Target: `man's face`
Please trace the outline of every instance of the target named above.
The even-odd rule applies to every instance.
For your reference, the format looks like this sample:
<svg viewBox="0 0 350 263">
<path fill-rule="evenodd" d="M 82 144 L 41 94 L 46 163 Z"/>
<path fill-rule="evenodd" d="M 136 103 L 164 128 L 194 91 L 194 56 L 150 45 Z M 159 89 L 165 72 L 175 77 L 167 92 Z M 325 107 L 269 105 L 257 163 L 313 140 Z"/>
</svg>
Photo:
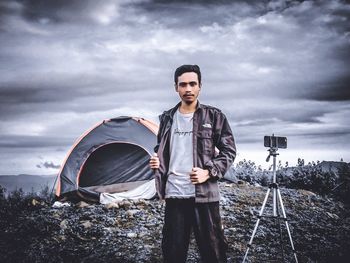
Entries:
<svg viewBox="0 0 350 263">
<path fill-rule="evenodd" d="M 176 91 L 178 92 L 180 97 L 183 102 L 187 104 L 191 104 L 196 101 L 199 94 L 201 88 L 198 80 L 198 76 L 197 73 L 193 72 L 188 72 L 184 73 L 178 77 L 178 83 L 175 87 Z"/>
</svg>

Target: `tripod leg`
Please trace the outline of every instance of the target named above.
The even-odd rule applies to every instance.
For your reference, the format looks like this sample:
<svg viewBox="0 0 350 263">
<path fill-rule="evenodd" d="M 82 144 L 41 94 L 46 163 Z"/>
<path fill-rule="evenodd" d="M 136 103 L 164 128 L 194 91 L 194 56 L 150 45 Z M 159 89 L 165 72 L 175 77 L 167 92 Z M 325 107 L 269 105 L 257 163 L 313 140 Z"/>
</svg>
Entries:
<svg viewBox="0 0 350 263">
<path fill-rule="evenodd" d="M 280 203 L 283 215 L 283 217 L 285 221 L 285 223 L 289 238 L 293 253 L 294 254 L 295 262 L 298 263 L 298 261 L 295 249 L 294 247 L 292 238 L 288 223 L 286 216 L 286 215 L 282 199 L 281 194 L 279 189 L 277 189 L 278 197 L 278 199 Z"/>
<path fill-rule="evenodd" d="M 266 194 L 260 211 L 259 214 L 258 218 L 256 223 L 251 237 L 249 243 L 248 243 L 246 252 L 243 260 L 242 263 L 244 263 L 247 257 L 248 253 L 253 241 L 255 235 L 259 224 L 260 220 L 265 208 L 269 194 L 271 189 L 269 187 Z"/>
<path fill-rule="evenodd" d="M 283 236 L 281 224 L 281 220 L 279 219 L 281 219 L 278 205 L 276 203 L 276 209 L 277 213 L 276 218 L 279 229 L 280 240 L 281 242 L 280 241 L 281 251 L 282 261 L 280 262 L 285 262 L 284 251 Z"/>
</svg>

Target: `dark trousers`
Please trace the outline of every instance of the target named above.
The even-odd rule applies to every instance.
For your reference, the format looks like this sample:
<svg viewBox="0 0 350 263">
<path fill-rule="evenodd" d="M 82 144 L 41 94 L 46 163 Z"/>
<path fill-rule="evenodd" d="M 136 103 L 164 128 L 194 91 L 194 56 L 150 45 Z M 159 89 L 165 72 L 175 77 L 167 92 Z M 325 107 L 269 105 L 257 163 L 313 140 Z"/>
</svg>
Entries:
<svg viewBox="0 0 350 263">
<path fill-rule="evenodd" d="M 166 263 L 176 262 L 177 263 L 186 262 L 188 248 L 189 246 L 191 230 L 193 229 L 195 237 L 199 250 L 202 262 L 210 263 L 221 262 L 227 262 L 226 255 L 227 247 L 227 243 L 223 233 L 219 209 L 219 202 L 205 203 L 195 203 L 194 198 L 190 199 L 166 199 L 165 216 L 165 220 L 163 230 L 162 248 L 164 261 Z"/>
</svg>

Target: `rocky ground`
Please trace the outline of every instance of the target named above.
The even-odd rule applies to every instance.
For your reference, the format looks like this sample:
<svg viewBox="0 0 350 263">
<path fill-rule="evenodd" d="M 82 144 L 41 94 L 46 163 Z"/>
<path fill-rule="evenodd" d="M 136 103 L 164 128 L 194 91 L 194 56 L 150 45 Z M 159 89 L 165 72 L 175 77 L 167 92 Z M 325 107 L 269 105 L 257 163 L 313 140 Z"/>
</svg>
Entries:
<svg viewBox="0 0 350 263">
<path fill-rule="evenodd" d="M 0 208 L 0 248 L 1 262 L 161 262 L 161 232 L 163 221 L 164 204 L 157 199 L 153 200 L 124 201 L 118 204 L 108 205 L 101 205 L 81 203 L 73 204 L 69 207 L 53 208 L 49 204 L 37 199 L 28 199 L 24 206 L 15 208 L 9 206 L 2 202 Z M 281 189 L 282 196 L 299 262 L 348 262 L 350 243 L 350 210 L 340 202 L 319 196 L 310 192 L 299 190 Z M 225 232 L 229 245 L 229 262 L 241 262 L 243 257 L 267 189 L 263 187 L 221 182 L 220 186 L 222 195 L 221 210 Z M 293 256 L 285 227 L 281 227 L 283 237 L 281 242 L 279 226 L 274 218 L 262 218 L 251 249 L 248 256 L 248 262 L 282 262 L 281 244 L 284 245 L 284 262 L 294 262 Z M 188 262 L 199 262 L 195 242 L 192 240 L 188 256 Z M 271 214 L 271 197 L 265 214 Z"/>
</svg>

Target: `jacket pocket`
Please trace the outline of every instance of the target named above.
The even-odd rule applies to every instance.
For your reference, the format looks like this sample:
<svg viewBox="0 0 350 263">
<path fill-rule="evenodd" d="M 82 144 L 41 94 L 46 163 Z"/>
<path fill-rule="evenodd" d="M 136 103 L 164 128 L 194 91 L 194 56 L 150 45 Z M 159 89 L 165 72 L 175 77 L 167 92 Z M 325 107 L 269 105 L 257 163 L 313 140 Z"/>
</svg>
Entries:
<svg viewBox="0 0 350 263">
<path fill-rule="evenodd" d="M 198 153 L 199 155 L 203 154 L 205 158 L 206 157 L 210 159 L 211 159 L 212 156 L 214 152 L 213 134 L 211 129 L 207 129 L 203 130 L 199 130 L 197 133 Z"/>
</svg>

